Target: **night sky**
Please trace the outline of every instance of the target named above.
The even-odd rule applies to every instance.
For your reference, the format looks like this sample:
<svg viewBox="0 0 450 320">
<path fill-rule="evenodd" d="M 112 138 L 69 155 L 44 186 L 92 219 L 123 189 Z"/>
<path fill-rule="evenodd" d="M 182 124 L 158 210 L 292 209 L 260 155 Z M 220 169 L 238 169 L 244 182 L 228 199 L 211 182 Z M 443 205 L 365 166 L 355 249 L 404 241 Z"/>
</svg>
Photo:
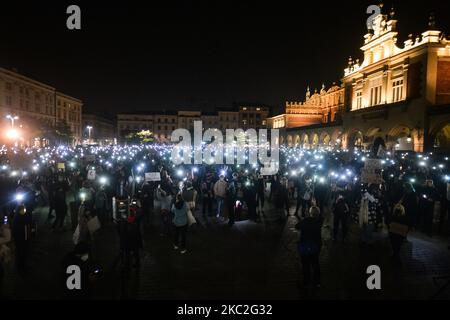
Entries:
<svg viewBox="0 0 450 320">
<path fill-rule="evenodd" d="M 328 86 L 334 81 L 339 82 L 349 55 L 362 58 L 359 48 L 363 43 L 363 36 L 366 32 L 366 7 L 379 1 L 336 1 L 330 5 L 327 1 L 271 1 L 166 1 L 162 4 L 155 4 L 151 1 L 69 1 L 2 2 L 0 13 L 0 66 L 8 68 L 16 67 L 23 74 L 53 86 L 63 92 L 84 100 L 85 110 L 112 114 L 116 112 L 138 110 L 188 110 L 197 107 L 204 110 L 231 105 L 235 102 L 258 103 L 281 107 L 286 100 L 303 100 L 306 86 L 319 89 L 323 81 Z M 410 32 L 416 34 L 425 30 L 430 12 L 435 11 L 438 26 L 450 35 L 450 6 L 447 1 L 428 0 L 419 3 L 403 0 L 394 2 L 399 22 L 400 44 Z M 82 31 L 69 31 L 66 27 L 66 7 L 71 4 L 80 5 L 82 12 Z M 385 2 L 385 9 L 389 9 L 393 1 Z"/>
</svg>

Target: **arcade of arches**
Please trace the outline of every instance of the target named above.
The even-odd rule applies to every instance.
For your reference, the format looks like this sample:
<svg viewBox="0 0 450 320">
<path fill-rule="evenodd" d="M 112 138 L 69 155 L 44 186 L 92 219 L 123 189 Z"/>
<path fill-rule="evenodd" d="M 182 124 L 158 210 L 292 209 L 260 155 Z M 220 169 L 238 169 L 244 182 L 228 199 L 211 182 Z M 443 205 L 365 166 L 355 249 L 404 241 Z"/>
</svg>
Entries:
<svg viewBox="0 0 450 320">
<path fill-rule="evenodd" d="M 334 148 L 351 149 L 353 146 L 363 150 L 370 150 L 375 140 L 381 138 L 385 143 L 387 150 L 392 151 L 413 151 L 420 152 L 424 151 L 424 147 L 424 142 L 426 138 L 423 130 L 409 127 L 405 125 L 397 125 L 389 129 L 371 128 L 367 130 L 357 129 L 345 129 L 341 127 L 319 128 L 312 129 L 304 128 L 291 129 L 284 132 L 280 132 L 280 144 L 292 147 L 298 147 L 308 149 L 326 148 L 330 149 Z M 427 136 L 431 139 L 433 147 L 426 150 L 425 151 L 435 151 L 450 152 L 450 119 L 448 122 L 434 126 L 429 132 Z"/>
</svg>

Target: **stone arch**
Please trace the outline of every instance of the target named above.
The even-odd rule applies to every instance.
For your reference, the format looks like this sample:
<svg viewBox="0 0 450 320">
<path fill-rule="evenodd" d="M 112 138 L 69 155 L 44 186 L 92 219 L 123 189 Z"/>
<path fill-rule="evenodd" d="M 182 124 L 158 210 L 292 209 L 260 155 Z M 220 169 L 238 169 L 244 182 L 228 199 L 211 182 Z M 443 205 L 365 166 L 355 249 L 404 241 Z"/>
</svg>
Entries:
<svg viewBox="0 0 450 320">
<path fill-rule="evenodd" d="M 432 131 L 430 137 L 431 141 L 430 141 L 433 145 L 433 149 L 437 150 L 438 151 L 442 151 L 448 153 L 450 150 L 450 122 L 444 122 L 435 127 Z"/>
<path fill-rule="evenodd" d="M 359 130 L 355 130 L 357 129 L 350 131 L 347 136 L 347 141 L 348 149 L 353 149 L 354 147 L 363 148 L 364 141 L 364 137 L 363 133 Z"/>
<path fill-rule="evenodd" d="M 408 137 L 408 136 L 412 135 L 412 128 L 411 130 L 408 126 L 402 125 L 398 125 L 394 127 L 389 131 L 388 136 L 394 138 Z"/>
<path fill-rule="evenodd" d="M 287 143 L 288 147 L 292 147 L 293 143 L 293 139 L 292 135 L 288 135 L 287 139 Z"/>
<path fill-rule="evenodd" d="M 304 133 L 302 136 L 301 140 L 302 144 L 302 147 L 305 148 L 309 148 L 310 143 L 308 134 Z"/>
<path fill-rule="evenodd" d="M 392 127 L 388 134 L 387 144 L 387 148 L 396 150 L 400 151 L 407 151 L 414 150 L 414 131 L 406 125 L 399 125 Z"/>
<path fill-rule="evenodd" d="M 329 146 L 331 141 L 331 137 L 328 132 L 322 132 L 320 136 L 320 143 L 324 146 Z"/>
<path fill-rule="evenodd" d="M 331 139 L 332 143 L 336 143 L 338 146 L 342 141 L 343 132 L 341 130 L 337 129 L 338 130 L 334 130 L 331 136 Z M 338 141 L 339 140 L 341 141 Z"/>
<path fill-rule="evenodd" d="M 377 127 L 374 127 L 367 130 L 366 135 L 368 137 L 373 137 L 375 138 L 380 137 L 384 138 L 384 137 L 383 133 L 381 129 Z"/>
<path fill-rule="evenodd" d="M 318 147 L 320 142 L 319 135 L 317 133 L 313 133 L 312 135 L 312 139 L 311 144 L 313 148 L 317 148 Z"/>
<path fill-rule="evenodd" d="M 301 138 L 299 134 L 298 133 L 295 137 L 295 146 L 297 147 L 301 145 Z"/>
<path fill-rule="evenodd" d="M 368 130 L 367 130 L 366 134 L 364 138 L 364 143 L 367 149 L 373 149 L 373 147 L 378 148 L 376 145 L 380 145 L 380 144 L 386 147 L 386 136 L 383 132 L 379 127 L 373 127 Z M 371 150 L 376 153 L 379 150 Z M 373 145 L 376 144 L 375 146 Z"/>
</svg>

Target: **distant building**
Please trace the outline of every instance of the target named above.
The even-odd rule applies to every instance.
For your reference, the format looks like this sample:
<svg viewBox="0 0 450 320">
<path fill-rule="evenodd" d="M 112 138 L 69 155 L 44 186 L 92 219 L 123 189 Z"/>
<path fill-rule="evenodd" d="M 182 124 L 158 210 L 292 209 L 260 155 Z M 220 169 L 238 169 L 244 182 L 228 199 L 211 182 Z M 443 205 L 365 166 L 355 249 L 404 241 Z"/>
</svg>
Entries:
<svg viewBox="0 0 450 320">
<path fill-rule="evenodd" d="M 14 115 L 20 118 L 16 123 L 18 127 L 22 126 L 23 137 L 29 145 L 46 143 L 41 141 L 42 135 L 42 129 L 54 126 L 59 122 L 66 122 L 70 128 L 74 139 L 74 143 L 80 143 L 82 132 L 81 128 L 82 116 L 82 101 L 57 91 L 54 87 L 45 84 L 22 75 L 15 71 L 0 68 L 0 121 L 6 129 L 10 122 L 5 117 L 9 114 Z"/>
<path fill-rule="evenodd" d="M 248 106 L 250 107 L 226 107 L 218 108 L 214 111 L 206 112 L 182 110 L 175 112 L 166 112 L 162 113 L 154 112 L 146 112 L 122 113 L 117 115 L 117 128 L 118 136 L 122 138 L 129 132 L 138 132 L 144 130 L 148 130 L 153 132 L 155 140 L 161 142 L 170 142 L 172 131 L 181 128 L 193 131 L 195 121 L 202 121 L 202 126 L 204 130 L 209 129 L 219 129 L 225 134 L 225 129 L 236 129 L 240 128 L 244 129 L 253 128 L 257 129 L 262 128 L 266 128 L 269 111 L 269 107 Z"/>
<path fill-rule="evenodd" d="M 202 125 L 204 129 L 220 129 L 220 125 L 219 116 L 217 113 L 213 112 L 207 113 L 208 112 L 203 112 L 201 116 Z"/>
<path fill-rule="evenodd" d="M 56 122 L 63 122 L 67 123 L 71 131 L 75 138 L 75 143 L 80 143 L 82 138 L 82 101 L 56 91 Z"/>
<path fill-rule="evenodd" d="M 201 121 L 202 119 L 202 115 L 200 111 L 178 111 L 178 128 L 183 128 L 188 130 L 193 131 L 194 127 L 194 121 Z"/>
<path fill-rule="evenodd" d="M 117 134 L 116 126 L 115 121 L 95 114 L 88 114 L 84 113 L 83 116 L 82 129 L 83 127 L 83 140 L 86 142 L 89 138 L 89 132 L 88 127 L 91 127 L 91 138 L 89 142 L 101 145 L 107 145 L 114 144 L 116 140 Z"/>
<path fill-rule="evenodd" d="M 251 105 L 247 106 L 239 106 L 239 128 L 246 129 L 251 128 L 258 129 L 267 128 L 267 119 L 270 111 L 268 107 L 262 106 L 258 106 Z"/>
<path fill-rule="evenodd" d="M 153 113 L 149 112 L 135 112 L 133 113 L 122 113 L 117 115 L 117 128 L 118 138 L 123 139 L 129 132 L 137 132 L 145 130 L 148 130 L 152 132 L 156 141 L 163 142 L 170 142 L 171 134 L 178 126 L 178 117 L 176 112 Z"/>
<path fill-rule="evenodd" d="M 239 113 L 238 109 L 233 108 L 221 107 L 223 108 L 218 108 L 217 112 L 219 120 L 219 124 L 218 129 L 225 133 L 226 128 L 227 129 L 236 129 L 240 128 Z"/>
</svg>

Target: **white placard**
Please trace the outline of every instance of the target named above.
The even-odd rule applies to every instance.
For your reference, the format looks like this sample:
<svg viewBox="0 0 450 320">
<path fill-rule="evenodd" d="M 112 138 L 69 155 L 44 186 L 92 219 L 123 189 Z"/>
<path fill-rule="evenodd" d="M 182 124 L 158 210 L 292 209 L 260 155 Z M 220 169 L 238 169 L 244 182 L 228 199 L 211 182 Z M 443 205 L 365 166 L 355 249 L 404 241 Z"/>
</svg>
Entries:
<svg viewBox="0 0 450 320">
<path fill-rule="evenodd" d="M 91 169 L 91 170 L 88 171 L 87 179 L 90 180 L 95 180 L 96 178 L 96 171 Z"/>
<path fill-rule="evenodd" d="M 148 172 L 150 173 L 145 173 L 145 181 L 161 181 L 161 177 L 160 172 Z"/>
<path fill-rule="evenodd" d="M 362 171 L 361 178 L 361 182 L 367 184 L 379 184 L 383 182 L 382 177 L 382 165 L 381 160 L 377 159 L 367 159 L 365 162 L 365 166 Z"/>
</svg>

